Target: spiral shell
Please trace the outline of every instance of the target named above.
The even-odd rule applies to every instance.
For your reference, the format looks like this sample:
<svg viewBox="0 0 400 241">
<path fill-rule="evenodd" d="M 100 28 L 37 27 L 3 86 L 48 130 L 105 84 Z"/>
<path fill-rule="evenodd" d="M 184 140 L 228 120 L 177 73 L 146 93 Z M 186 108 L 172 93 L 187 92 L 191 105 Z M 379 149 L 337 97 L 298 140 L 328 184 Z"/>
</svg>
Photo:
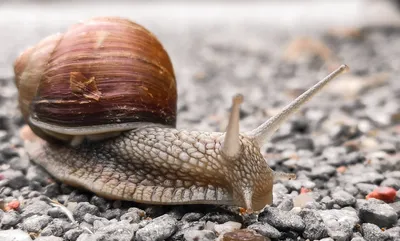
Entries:
<svg viewBox="0 0 400 241">
<path fill-rule="evenodd" d="M 114 127 L 125 123 L 148 122 L 174 126 L 176 122 L 176 109 L 177 97 L 176 82 L 172 64 L 167 53 L 155 36 L 143 27 L 126 19 L 114 17 L 102 17 L 92 19 L 72 26 L 63 34 L 52 35 L 42 40 L 35 46 L 26 50 L 15 62 L 14 68 L 19 96 L 20 107 L 24 117 L 32 125 L 43 128 L 49 125 L 48 131 L 69 135 L 68 129 L 78 128 L 79 133 L 85 134 L 87 129 L 96 129 L 107 124 L 111 128 L 102 128 L 103 132 L 112 131 Z"/>
</svg>

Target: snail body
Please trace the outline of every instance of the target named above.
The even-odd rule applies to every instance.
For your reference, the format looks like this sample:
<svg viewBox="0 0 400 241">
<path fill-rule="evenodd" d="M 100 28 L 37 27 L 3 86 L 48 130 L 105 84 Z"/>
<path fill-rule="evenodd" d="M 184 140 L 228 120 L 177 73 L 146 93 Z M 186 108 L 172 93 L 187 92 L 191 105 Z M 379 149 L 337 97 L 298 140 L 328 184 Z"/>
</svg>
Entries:
<svg viewBox="0 0 400 241">
<path fill-rule="evenodd" d="M 119 18 L 95 18 L 71 27 L 66 33 L 50 36 L 26 51 L 16 60 L 14 67 L 19 95 L 19 102 L 24 118 L 34 133 L 41 138 L 25 140 L 25 147 L 34 162 L 43 167 L 52 175 L 61 181 L 74 186 L 82 187 L 104 197 L 156 204 L 224 204 L 241 206 L 250 211 L 257 211 L 272 203 L 273 180 L 277 178 L 296 178 L 293 174 L 274 172 L 267 164 L 260 152 L 260 146 L 302 105 L 325 86 L 330 80 L 347 69 L 345 64 L 300 96 L 276 115 L 252 131 L 239 133 L 239 111 L 243 96 L 237 95 L 233 98 L 231 114 L 226 132 L 207 132 L 175 129 L 177 92 L 173 68 L 168 55 L 156 38 L 143 27 L 128 20 Z"/>
</svg>

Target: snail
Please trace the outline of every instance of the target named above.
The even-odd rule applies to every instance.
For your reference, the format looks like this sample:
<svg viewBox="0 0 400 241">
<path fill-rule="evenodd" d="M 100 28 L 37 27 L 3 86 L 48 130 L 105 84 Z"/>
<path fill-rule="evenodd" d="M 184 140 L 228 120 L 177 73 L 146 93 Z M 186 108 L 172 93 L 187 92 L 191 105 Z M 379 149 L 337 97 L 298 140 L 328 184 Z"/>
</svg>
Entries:
<svg viewBox="0 0 400 241">
<path fill-rule="evenodd" d="M 186 204 L 219 204 L 240 206 L 249 211 L 258 211 L 272 203 L 273 183 L 276 178 L 295 178 L 294 174 L 272 171 L 260 151 L 261 147 L 276 130 L 298 109 L 335 77 L 349 68 L 344 64 L 296 99 L 280 112 L 252 131 L 239 132 L 239 112 L 243 97 L 239 94 L 233 97 L 231 111 L 226 132 L 207 132 L 176 129 L 176 103 L 177 95 L 175 75 L 169 56 L 155 36 L 143 27 L 127 19 L 115 17 L 97 17 L 72 26 L 64 33 L 50 36 L 23 52 L 14 63 L 15 80 L 19 93 L 19 104 L 23 117 L 36 137 L 25 140 L 25 147 L 31 159 L 60 181 L 73 186 L 86 189 L 106 198 L 134 201 L 141 203 L 169 205 Z"/>
</svg>

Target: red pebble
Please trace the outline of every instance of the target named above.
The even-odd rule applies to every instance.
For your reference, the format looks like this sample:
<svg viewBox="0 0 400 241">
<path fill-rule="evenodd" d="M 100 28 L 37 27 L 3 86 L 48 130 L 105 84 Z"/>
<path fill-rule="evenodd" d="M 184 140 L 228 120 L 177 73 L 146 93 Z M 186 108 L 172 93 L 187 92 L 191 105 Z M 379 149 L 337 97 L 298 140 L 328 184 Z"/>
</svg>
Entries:
<svg viewBox="0 0 400 241">
<path fill-rule="evenodd" d="M 19 208 L 20 204 L 21 203 L 17 200 L 12 200 L 14 201 L 9 202 L 6 207 L 6 211 L 13 210 L 17 210 Z"/>
<path fill-rule="evenodd" d="M 367 195 L 366 198 L 367 199 L 373 198 L 378 199 L 384 201 L 388 203 L 390 202 L 394 202 L 394 201 L 396 197 L 396 192 L 397 192 L 394 188 L 388 187 L 378 187 L 372 192 Z"/>
<path fill-rule="evenodd" d="M 301 194 L 311 192 L 311 190 L 304 187 L 302 187 L 300 191 Z"/>
</svg>

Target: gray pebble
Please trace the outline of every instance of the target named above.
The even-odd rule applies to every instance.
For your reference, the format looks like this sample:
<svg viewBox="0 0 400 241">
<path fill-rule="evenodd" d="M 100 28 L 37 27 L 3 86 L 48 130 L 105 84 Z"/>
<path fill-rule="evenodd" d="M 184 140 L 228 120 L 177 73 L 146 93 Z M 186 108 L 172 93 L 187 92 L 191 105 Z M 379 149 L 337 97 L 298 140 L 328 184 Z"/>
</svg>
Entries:
<svg viewBox="0 0 400 241">
<path fill-rule="evenodd" d="M 61 219 L 54 219 L 42 230 L 41 235 L 44 236 L 52 236 L 62 237 L 66 231 L 70 230 L 71 229 L 76 226 L 76 224 L 72 224 L 68 221 Z"/>
<path fill-rule="evenodd" d="M 48 185 L 44 187 L 43 192 L 44 195 L 50 198 L 52 198 L 58 195 L 59 193 L 59 187 L 58 183 L 54 183 L 56 182 L 49 184 Z"/>
<path fill-rule="evenodd" d="M 26 177 L 29 182 L 35 181 L 39 183 L 44 186 L 44 185 L 48 184 L 48 181 L 50 177 L 49 175 L 44 169 L 37 165 L 30 165 L 27 170 Z"/>
<path fill-rule="evenodd" d="M 138 229 L 138 225 L 136 224 L 130 224 L 126 221 L 122 221 L 118 222 L 112 223 L 111 224 L 100 228 L 94 233 L 93 234 L 83 233 L 78 237 L 77 241 L 99 241 L 103 240 L 122 241 L 129 241 L 133 240 L 134 234 Z"/>
<path fill-rule="evenodd" d="M 185 241 L 212 241 L 216 240 L 216 236 L 214 232 L 210 230 L 189 230 L 191 231 L 186 231 L 183 236 Z"/>
<path fill-rule="evenodd" d="M 327 180 L 335 173 L 336 173 L 336 169 L 332 166 L 328 165 L 320 165 L 318 166 L 313 168 L 309 176 L 313 178 L 317 178 Z"/>
<path fill-rule="evenodd" d="M 258 233 L 266 237 L 273 238 L 279 238 L 281 237 L 281 233 L 275 228 L 267 223 L 262 223 L 258 222 L 248 226 L 248 229 L 250 229 L 254 230 Z"/>
<path fill-rule="evenodd" d="M 337 190 L 339 191 L 334 191 L 331 195 L 334 202 L 342 207 L 347 206 L 353 206 L 356 202 L 356 198 L 352 195 L 347 192 L 342 190 Z"/>
<path fill-rule="evenodd" d="M 400 171 L 393 171 L 385 173 L 385 175 L 387 178 L 391 178 L 400 179 Z"/>
<path fill-rule="evenodd" d="M 191 213 L 187 213 L 182 217 L 181 221 L 191 222 L 196 221 L 197 221 L 205 215 L 203 213 L 195 212 L 189 212 Z"/>
<path fill-rule="evenodd" d="M 39 215 L 46 214 L 51 207 L 51 206 L 46 203 L 46 202 L 36 199 L 34 199 L 31 203 L 24 207 L 22 211 L 21 216 L 25 218 L 28 217 L 35 215 Z"/>
<path fill-rule="evenodd" d="M 389 178 L 385 179 L 385 180 L 381 182 L 380 186 L 387 187 L 391 187 L 397 190 L 399 190 L 400 188 L 400 179 L 392 178 Z"/>
<path fill-rule="evenodd" d="M 307 137 L 296 137 L 292 142 L 296 148 L 296 150 L 314 150 L 314 142 L 311 138 Z"/>
<path fill-rule="evenodd" d="M 103 217 L 110 220 L 111 219 L 119 219 L 121 215 L 122 212 L 121 209 L 109 209 L 107 210 L 103 213 L 100 215 Z"/>
<path fill-rule="evenodd" d="M 137 231 L 135 236 L 135 240 L 140 241 L 160 241 L 165 239 L 171 236 L 177 229 L 177 220 L 173 218 L 169 215 L 165 214 L 152 220 L 151 222 L 141 229 Z"/>
<path fill-rule="evenodd" d="M 9 228 L 15 225 L 21 220 L 21 216 L 15 211 L 4 212 L 2 219 L 1 220 L 1 228 L 4 229 Z"/>
<path fill-rule="evenodd" d="M 378 187 L 378 186 L 374 184 L 364 183 L 357 183 L 355 186 L 357 187 L 359 191 L 362 195 L 366 195 L 373 191 L 374 189 Z"/>
<path fill-rule="evenodd" d="M 385 234 L 386 232 L 393 240 L 400 239 L 400 227 L 395 227 L 385 230 Z"/>
<path fill-rule="evenodd" d="M 312 210 L 308 209 L 304 209 L 299 213 L 302 218 L 305 224 L 305 229 L 302 235 L 304 238 L 312 240 L 328 237 L 327 230 L 326 226 L 317 210 Z"/>
<path fill-rule="evenodd" d="M 145 216 L 145 212 L 143 210 L 136 208 L 129 208 L 127 212 L 121 216 L 120 220 L 126 220 L 131 223 L 139 223 L 141 219 Z"/>
<path fill-rule="evenodd" d="M 70 241 L 76 241 L 79 236 L 84 232 L 81 228 L 75 228 L 73 229 L 72 229 L 66 232 L 65 233 L 63 237 L 65 240 Z"/>
<path fill-rule="evenodd" d="M 294 207 L 293 200 L 292 198 L 288 197 L 289 198 L 285 198 L 278 206 L 278 209 L 285 211 L 289 211 Z"/>
<path fill-rule="evenodd" d="M 95 195 L 91 198 L 90 203 L 98 207 L 101 212 L 103 212 L 108 209 L 109 209 L 111 205 L 110 204 L 108 201 L 101 197 Z"/>
<path fill-rule="evenodd" d="M 98 207 L 95 206 L 87 202 L 79 202 L 73 211 L 73 214 L 77 221 L 83 221 L 84 219 L 84 215 L 88 213 L 97 216 L 99 213 Z"/>
<path fill-rule="evenodd" d="M 13 229 L 15 230 L 0 230 L 0 240 L 3 241 L 32 241 L 29 234 L 23 231 L 18 229 Z"/>
<path fill-rule="evenodd" d="M 349 209 L 341 209 L 339 210 L 322 210 L 318 211 L 321 217 L 327 228 L 328 234 L 330 237 L 336 240 L 343 240 L 343 241 L 347 240 L 352 236 L 353 230 L 356 224 L 360 221 L 355 210 Z"/>
<path fill-rule="evenodd" d="M 53 207 L 48 210 L 47 214 L 53 218 L 68 218 L 66 214 L 62 210 L 60 207 Z"/>
<path fill-rule="evenodd" d="M 35 241 L 63 241 L 63 238 L 54 236 L 41 236 L 37 238 L 36 237 Z"/>
<path fill-rule="evenodd" d="M 267 207 L 259 216 L 259 221 L 264 223 L 266 222 L 273 226 L 279 230 L 284 230 L 282 231 L 288 230 L 303 231 L 305 227 L 305 225 L 303 221 L 300 216 L 299 216 L 293 212 L 283 211 L 273 207 Z"/>
<path fill-rule="evenodd" d="M 352 176 L 351 182 L 352 184 L 363 183 L 377 184 L 381 182 L 384 178 L 385 177 L 381 174 L 376 172 L 369 172 L 365 173 L 360 173 L 360 175 L 358 176 Z"/>
<path fill-rule="evenodd" d="M 400 216 L 400 201 L 396 201 L 398 202 L 390 203 L 388 204 L 394 209 L 398 216 Z"/>
<path fill-rule="evenodd" d="M 332 197 L 326 196 L 325 197 L 321 199 L 321 203 L 324 204 L 326 209 L 331 209 L 333 206 L 335 202 L 333 202 L 335 201 L 330 198 Z"/>
<path fill-rule="evenodd" d="M 372 200 L 374 199 L 369 199 L 368 201 L 364 202 L 359 202 L 359 200 L 357 204 L 358 206 L 360 219 L 364 222 L 376 224 L 377 225 L 381 228 L 386 227 L 386 228 L 390 227 L 397 222 L 398 216 L 395 210 L 389 205 L 385 203 L 378 203 L 374 201 Z"/>
<path fill-rule="evenodd" d="M 93 224 L 95 220 L 103 222 L 110 222 L 105 218 L 96 216 L 92 214 L 88 213 L 86 213 L 83 218 L 83 220 L 90 224 Z"/>
<path fill-rule="evenodd" d="M 34 232 L 38 233 L 40 231 L 51 221 L 51 217 L 50 217 L 46 215 L 41 216 L 35 215 L 25 219 L 22 224 L 22 228 L 28 232 Z"/>
<path fill-rule="evenodd" d="M 18 189 L 22 187 L 27 186 L 29 185 L 28 181 L 23 173 L 20 171 L 19 170 L 7 169 L 7 170 L 0 173 L 1 174 L 4 176 L 5 180 L 9 181 L 7 183 L 8 186 L 14 189 Z"/>
<path fill-rule="evenodd" d="M 362 223 L 362 228 L 363 236 L 366 241 L 385 241 L 390 239 L 390 235 L 387 233 L 382 231 L 379 227 L 374 224 L 370 223 L 364 223 L 363 225 Z"/>
<path fill-rule="evenodd" d="M 214 222 L 220 224 L 225 223 L 229 221 L 234 221 L 239 222 L 243 219 L 237 214 L 232 213 L 216 212 L 211 212 L 209 213 L 208 213 L 199 220 L 202 221 L 209 221 Z"/>
<path fill-rule="evenodd" d="M 71 192 L 68 198 L 68 201 L 71 202 L 87 202 L 89 201 L 88 197 L 84 194 L 83 194 L 78 191 L 75 190 Z"/>
</svg>

